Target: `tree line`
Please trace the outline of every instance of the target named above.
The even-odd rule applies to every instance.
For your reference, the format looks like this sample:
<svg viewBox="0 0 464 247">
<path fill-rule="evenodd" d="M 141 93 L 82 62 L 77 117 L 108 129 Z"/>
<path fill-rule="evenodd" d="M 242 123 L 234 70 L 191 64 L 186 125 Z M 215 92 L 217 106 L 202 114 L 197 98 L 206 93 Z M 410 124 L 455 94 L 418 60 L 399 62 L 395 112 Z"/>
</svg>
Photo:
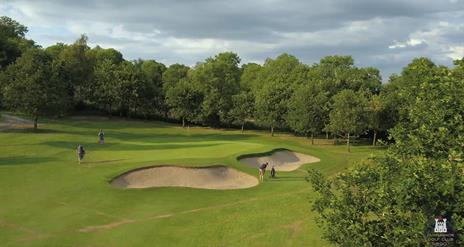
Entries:
<svg viewBox="0 0 464 247">
<path fill-rule="evenodd" d="M 240 56 L 232 52 L 222 52 L 191 67 L 179 63 L 168 66 L 154 60 L 143 60 L 127 61 L 119 51 L 111 48 L 105 49 L 98 46 L 92 48 L 87 45 L 87 38 L 84 34 L 72 44 L 58 43 L 43 49 L 24 37 L 28 28 L 3 15 L 0 19 L 0 53 L 0 89 L 0 104 L 3 108 L 30 114 L 36 123 L 41 116 L 61 116 L 83 107 L 100 110 L 110 115 L 145 118 L 174 119 L 185 125 L 194 124 L 216 127 L 239 127 L 243 130 L 247 124 L 269 129 L 272 136 L 276 129 L 290 130 L 298 134 L 308 136 L 314 143 L 314 136 L 323 134 L 332 136 L 335 140 L 339 137 L 346 139 L 348 147 L 353 136 L 369 133 L 375 146 L 378 132 L 384 132 L 402 120 L 406 95 L 397 96 L 404 86 L 400 81 L 409 83 L 410 73 L 421 73 L 422 66 L 435 66 L 430 60 L 423 58 L 414 59 L 400 74 L 390 77 L 390 83 L 382 84 L 379 70 L 371 67 L 361 68 L 355 66 L 352 56 L 328 56 L 311 65 L 304 64 L 294 56 L 284 53 L 275 58 L 269 58 L 261 65 L 255 63 L 241 64 Z"/>
</svg>

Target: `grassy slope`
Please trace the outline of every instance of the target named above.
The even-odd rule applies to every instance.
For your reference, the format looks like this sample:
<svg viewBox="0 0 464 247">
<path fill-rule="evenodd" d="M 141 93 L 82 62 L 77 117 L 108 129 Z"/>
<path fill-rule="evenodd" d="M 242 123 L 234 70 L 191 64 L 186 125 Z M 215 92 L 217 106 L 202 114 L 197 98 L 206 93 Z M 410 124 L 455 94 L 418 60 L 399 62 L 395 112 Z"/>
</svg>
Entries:
<svg viewBox="0 0 464 247">
<path fill-rule="evenodd" d="M 316 167 L 331 175 L 343 169 L 353 161 L 367 156 L 374 151 L 367 147 L 354 147 L 351 154 L 346 153 L 344 146 L 312 146 L 304 139 L 285 136 L 271 138 L 258 132 L 249 132 L 244 135 L 237 131 L 226 131 L 197 128 L 184 129 L 163 123 L 133 122 L 119 120 L 87 119 L 69 119 L 45 123 L 39 133 L 24 131 L 0 132 L 0 243 L 4 246 L 323 246 L 328 244 L 321 239 L 310 208 L 310 203 L 313 193 L 304 178 L 307 174 L 302 171 L 278 174 L 279 179 L 273 180 L 267 179 L 265 183 L 251 189 L 221 191 L 180 188 L 158 188 L 138 190 L 125 190 L 111 188 L 106 181 L 122 172 L 137 167 L 156 164 L 204 165 L 225 164 L 257 176 L 256 170 L 236 162 L 236 157 L 242 154 L 268 151 L 275 148 L 288 148 L 319 157 L 322 161 L 302 168 Z M 79 142 L 88 149 L 84 165 L 77 165 L 74 149 Z M 108 144 L 103 146 L 97 145 L 97 132 L 101 127 L 105 130 Z M 92 226 L 106 226 L 92 230 Z"/>
</svg>

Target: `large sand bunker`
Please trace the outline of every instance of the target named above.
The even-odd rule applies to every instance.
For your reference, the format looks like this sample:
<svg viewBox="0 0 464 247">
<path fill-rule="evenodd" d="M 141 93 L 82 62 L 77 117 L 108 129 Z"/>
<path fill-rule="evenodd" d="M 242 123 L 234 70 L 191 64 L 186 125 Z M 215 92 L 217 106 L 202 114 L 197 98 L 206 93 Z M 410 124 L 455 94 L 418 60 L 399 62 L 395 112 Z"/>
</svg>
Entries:
<svg viewBox="0 0 464 247">
<path fill-rule="evenodd" d="M 298 153 L 287 150 L 279 150 L 266 155 L 259 156 L 253 157 L 249 157 L 238 159 L 242 162 L 250 166 L 254 167 L 258 167 L 265 162 L 269 162 L 269 166 L 266 168 L 269 170 L 274 166 L 276 171 L 292 171 L 298 169 L 301 165 L 311 163 L 319 162 L 320 159 L 309 155 Z"/>
<path fill-rule="evenodd" d="M 139 169 L 127 172 L 117 177 L 111 181 L 111 185 L 116 187 L 129 188 L 167 187 L 185 187 L 222 190 L 232 189 L 247 188 L 258 185 L 258 181 L 255 177 L 231 168 L 223 166 L 218 166 L 198 168 L 193 168 L 173 166 L 158 166 Z"/>
</svg>

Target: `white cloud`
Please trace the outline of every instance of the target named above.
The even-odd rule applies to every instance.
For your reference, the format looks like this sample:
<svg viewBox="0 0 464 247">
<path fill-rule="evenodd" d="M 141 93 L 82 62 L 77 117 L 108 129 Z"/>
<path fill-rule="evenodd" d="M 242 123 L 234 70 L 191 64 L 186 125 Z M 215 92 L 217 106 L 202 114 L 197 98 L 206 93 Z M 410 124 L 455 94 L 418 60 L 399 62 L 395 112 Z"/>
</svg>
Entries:
<svg viewBox="0 0 464 247">
<path fill-rule="evenodd" d="M 446 53 L 448 57 L 453 58 L 451 59 L 456 60 L 464 58 L 464 46 L 451 46 L 450 48 L 449 46 L 449 51 L 450 52 Z"/>
<path fill-rule="evenodd" d="M 402 42 L 394 41 L 394 44 L 387 47 L 390 49 L 403 48 L 409 47 L 413 47 L 418 45 L 425 44 L 426 42 L 425 40 L 421 39 L 410 38 L 410 39 L 405 42 Z"/>
<path fill-rule="evenodd" d="M 409 35 L 409 39 L 405 42 L 398 42 L 394 41 L 394 44 L 389 46 L 390 49 L 413 47 L 423 44 L 427 44 L 423 49 L 423 54 L 431 54 L 436 60 L 443 61 L 449 59 L 459 59 L 463 57 L 464 53 L 462 44 L 462 40 L 464 40 L 462 33 L 464 30 L 464 24 L 455 24 L 453 25 L 445 21 L 441 21 L 436 24 L 432 24 L 428 29 L 417 31 Z M 448 37 L 459 36 L 463 39 L 454 40 Z"/>
</svg>

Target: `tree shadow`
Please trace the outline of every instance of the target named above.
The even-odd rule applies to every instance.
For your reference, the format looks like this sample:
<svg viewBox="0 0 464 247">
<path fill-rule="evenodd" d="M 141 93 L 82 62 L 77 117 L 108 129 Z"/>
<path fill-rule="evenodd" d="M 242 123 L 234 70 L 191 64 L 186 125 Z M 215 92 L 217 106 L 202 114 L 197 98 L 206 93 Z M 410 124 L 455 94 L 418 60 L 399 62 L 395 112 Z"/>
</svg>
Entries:
<svg viewBox="0 0 464 247">
<path fill-rule="evenodd" d="M 106 150 L 119 151 L 142 150 L 164 150 L 171 149 L 194 148 L 199 148 L 216 146 L 222 144 L 212 143 L 199 144 L 191 143 L 184 144 L 180 143 L 164 143 L 156 145 L 144 144 L 139 144 L 117 143 L 108 143 L 102 144 L 86 142 L 54 141 L 41 143 L 55 148 L 76 149 L 78 144 L 83 145 L 86 150 Z"/>
<path fill-rule="evenodd" d="M 32 128 L 11 128 L 0 130 L 1 132 L 6 133 L 22 133 L 41 134 L 76 134 L 73 132 L 65 131 L 53 129 L 38 128 L 40 129 L 35 130 L 31 127 Z"/>
<path fill-rule="evenodd" d="M 295 181 L 307 181 L 307 177 L 305 176 L 277 176 L 273 178 L 269 177 L 266 181 L 274 182 L 278 182 Z"/>
<path fill-rule="evenodd" d="M 152 134 L 148 133 L 133 133 L 115 132 L 113 133 L 107 133 L 106 138 L 111 138 L 113 137 L 117 139 L 130 141 L 134 140 L 154 143 L 165 142 L 170 142 L 183 141 L 181 142 L 190 141 L 194 142 L 203 141 L 238 141 L 245 140 L 258 136 L 254 134 L 216 134 L 202 134 L 194 133 L 196 134 L 184 133 L 169 134 L 163 133 L 156 133 Z"/>
<path fill-rule="evenodd" d="M 105 117 L 77 116 L 72 117 L 63 119 L 61 122 L 67 125 L 80 128 L 87 129 L 96 129 L 97 131 L 100 129 L 120 129 L 122 125 L 126 124 L 130 124 L 130 128 L 166 128 L 179 126 L 174 124 L 153 120 L 131 119 L 116 117 L 109 118 Z"/>
<path fill-rule="evenodd" d="M 54 161 L 57 159 L 53 157 L 42 157 L 22 156 L 10 156 L 8 157 L 0 157 L 0 166 L 15 165 L 33 165 L 48 162 Z"/>
</svg>

